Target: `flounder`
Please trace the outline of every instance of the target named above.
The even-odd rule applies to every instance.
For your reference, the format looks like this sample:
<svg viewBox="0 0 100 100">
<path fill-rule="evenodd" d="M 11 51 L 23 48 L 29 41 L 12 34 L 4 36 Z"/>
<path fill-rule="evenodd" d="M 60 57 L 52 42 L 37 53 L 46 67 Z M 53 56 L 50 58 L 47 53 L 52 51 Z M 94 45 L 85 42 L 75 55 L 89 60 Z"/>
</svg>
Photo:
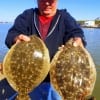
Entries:
<svg viewBox="0 0 100 100">
<path fill-rule="evenodd" d="M 19 43 L 13 45 L 6 55 L 3 62 L 4 70 L 3 69 L 4 74 L 7 79 L 9 83 L 19 94 L 20 95 L 16 98 L 19 100 L 28 100 L 28 98 L 29 98 L 27 94 L 39 85 L 44 79 L 47 75 L 49 71 L 50 67 L 50 62 L 49 53 L 47 47 L 46 47 L 41 39 L 34 35 L 32 37 L 31 35 L 31 40 L 28 42 L 23 41 Z"/>
<path fill-rule="evenodd" d="M 55 55 L 51 62 L 50 74 L 50 78 L 51 82 L 54 87 L 62 97 L 63 99 L 64 100 L 84 100 L 90 96 L 91 95 L 94 88 L 95 83 L 96 79 L 96 70 L 95 65 L 92 58 L 90 54 L 84 47 L 78 46 L 77 47 L 73 46 L 73 40 L 69 40 L 65 45 L 63 49 L 59 50 Z"/>
</svg>

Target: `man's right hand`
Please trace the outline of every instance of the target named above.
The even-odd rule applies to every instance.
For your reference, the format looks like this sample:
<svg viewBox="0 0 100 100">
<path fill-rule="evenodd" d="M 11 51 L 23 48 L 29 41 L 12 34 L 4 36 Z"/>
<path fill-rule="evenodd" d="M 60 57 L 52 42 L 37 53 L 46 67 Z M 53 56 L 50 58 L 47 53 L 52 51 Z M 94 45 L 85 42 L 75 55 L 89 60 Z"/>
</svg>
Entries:
<svg viewBox="0 0 100 100">
<path fill-rule="evenodd" d="M 21 42 L 22 41 L 30 41 L 30 37 L 26 36 L 28 35 L 21 34 L 15 38 L 14 42 L 17 43 Z"/>
</svg>

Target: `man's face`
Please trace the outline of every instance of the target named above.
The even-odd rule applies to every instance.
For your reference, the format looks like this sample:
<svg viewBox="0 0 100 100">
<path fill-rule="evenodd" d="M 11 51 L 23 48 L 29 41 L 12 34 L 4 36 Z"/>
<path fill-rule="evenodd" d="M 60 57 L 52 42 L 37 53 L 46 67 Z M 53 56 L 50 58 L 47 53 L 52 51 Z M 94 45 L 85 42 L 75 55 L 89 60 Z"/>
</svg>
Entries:
<svg viewBox="0 0 100 100">
<path fill-rule="evenodd" d="M 49 16 L 47 15 L 52 15 L 56 12 L 57 6 L 57 0 L 37 0 L 38 2 L 38 7 L 41 14 L 44 15 Z"/>
</svg>

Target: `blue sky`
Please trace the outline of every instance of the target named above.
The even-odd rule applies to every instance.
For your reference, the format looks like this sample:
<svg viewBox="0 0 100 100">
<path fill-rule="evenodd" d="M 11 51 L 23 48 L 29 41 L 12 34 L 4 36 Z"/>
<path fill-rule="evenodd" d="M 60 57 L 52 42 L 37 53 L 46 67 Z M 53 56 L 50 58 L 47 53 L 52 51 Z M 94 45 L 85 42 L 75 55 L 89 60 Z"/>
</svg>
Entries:
<svg viewBox="0 0 100 100">
<path fill-rule="evenodd" d="M 66 8 L 69 13 L 77 20 L 93 20 L 98 17 L 100 17 L 100 0 L 58 0 L 58 8 Z M 24 11 L 25 9 L 32 8 L 36 7 L 36 0 L 0 0 L 0 21 L 14 21 L 14 20 L 17 16 L 18 15 Z"/>
</svg>

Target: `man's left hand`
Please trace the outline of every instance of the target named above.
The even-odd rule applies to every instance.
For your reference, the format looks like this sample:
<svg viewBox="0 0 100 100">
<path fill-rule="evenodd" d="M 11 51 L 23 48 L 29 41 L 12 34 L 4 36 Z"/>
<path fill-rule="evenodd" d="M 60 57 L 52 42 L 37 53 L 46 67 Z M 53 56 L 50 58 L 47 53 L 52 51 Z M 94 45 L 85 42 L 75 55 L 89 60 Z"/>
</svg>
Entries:
<svg viewBox="0 0 100 100">
<path fill-rule="evenodd" d="M 82 39 L 80 37 L 76 37 L 74 38 L 73 39 L 73 44 L 76 48 L 76 46 L 80 46 L 83 47 Z"/>
</svg>

